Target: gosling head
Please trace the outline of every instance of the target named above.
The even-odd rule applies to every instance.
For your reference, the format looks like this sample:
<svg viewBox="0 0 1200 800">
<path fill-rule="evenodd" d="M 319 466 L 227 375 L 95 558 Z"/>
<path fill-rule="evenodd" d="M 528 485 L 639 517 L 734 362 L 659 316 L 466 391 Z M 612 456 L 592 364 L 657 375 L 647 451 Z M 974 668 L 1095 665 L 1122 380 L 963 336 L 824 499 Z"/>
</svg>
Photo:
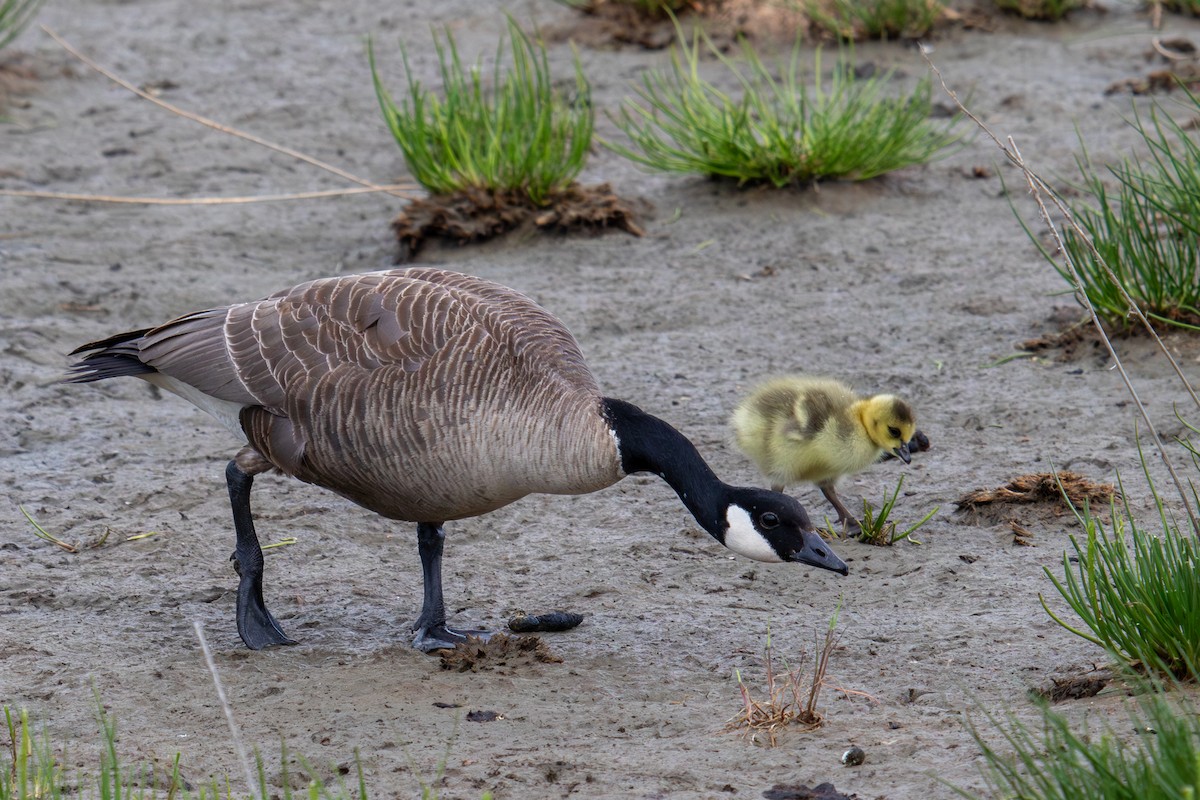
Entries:
<svg viewBox="0 0 1200 800">
<path fill-rule="evenodd" d="M 861 416 L 864 425 L 871 440 L 882 449 L 901 459 L 907 464 L 911 461 L 909 444 L 916 431 L 916 417 L 911 407 L 904 401 L 892 395 L 882 394 L 873 396 L 867 399 Z"/>
<path fill-rule="evenodd" d="M 767 562 L 797 562 L 837 572 L 843 575 L 849 574 L 847 566 L 815 531 L 806 511 L 794 498 L 777 492 L 751 488 L 734 488 L 725 511 L 724 530 L 714 535 L 728 548 L 751 559 Z"/>
</svg>

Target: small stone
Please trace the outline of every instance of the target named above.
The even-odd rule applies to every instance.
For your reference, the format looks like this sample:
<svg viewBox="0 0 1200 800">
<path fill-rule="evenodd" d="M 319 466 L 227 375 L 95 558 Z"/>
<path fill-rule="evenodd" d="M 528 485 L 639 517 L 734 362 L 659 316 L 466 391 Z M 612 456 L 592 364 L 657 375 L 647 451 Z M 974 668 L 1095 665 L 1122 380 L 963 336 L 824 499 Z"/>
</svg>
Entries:
<svg viewBox="0 0 1200 800">
<path fill-rule="evenodd" d="M 853 746 L 842 755 L 841 760 L 844 765 L 849 766 L 858 766 L 864 763 L 865 759 L 865 752 L 857 746 Z"/>
</svg>

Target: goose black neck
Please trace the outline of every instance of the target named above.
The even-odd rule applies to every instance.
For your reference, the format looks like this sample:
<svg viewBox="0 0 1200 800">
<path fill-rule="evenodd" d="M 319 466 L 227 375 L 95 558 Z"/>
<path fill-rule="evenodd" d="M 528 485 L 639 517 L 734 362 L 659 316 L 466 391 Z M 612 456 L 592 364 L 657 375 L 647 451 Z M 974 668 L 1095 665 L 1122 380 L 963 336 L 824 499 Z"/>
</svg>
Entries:
<svg viewBox="0 0 1200 800">
<path fill-rule="evenodd" d="M 603 404 L 605 416 L 616 437 L 623 471 L 627 474 L 650 472 L 658 475 L 674 489 L 684 504 L 703 528 L 722 542 L 725 530 L 729 487 L 721 481 L 706 463 L 690 440 L 666 422 L 625 401 L 605 398 Z"/>
</svg>

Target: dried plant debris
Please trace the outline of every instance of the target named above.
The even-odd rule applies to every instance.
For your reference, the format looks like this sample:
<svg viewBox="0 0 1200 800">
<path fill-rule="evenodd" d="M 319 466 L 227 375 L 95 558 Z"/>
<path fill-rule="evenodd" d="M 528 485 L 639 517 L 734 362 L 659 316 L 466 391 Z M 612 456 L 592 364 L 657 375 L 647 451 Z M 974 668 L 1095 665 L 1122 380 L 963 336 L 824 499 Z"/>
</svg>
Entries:
<svg viewBox="0 0 1200 800">
<path fill-rule="evenodd" d="M 582 13 L 575 22 L 544 32 L 547 38 L 556 41 L 569 41 L 591 48 L 630 46 L 650 50 L 665 49 L 678 40 L 675 24 L 663 8 L 670 9 L 690 40 L 693 26 L 702 27 L 721 53 L 732 50 L 742 38 L 791 42 L 807 20 L 799 4 L 765 3 L 760 0 L 663 0 L 656 9 L 648 2 L 615 2 L 611 0 L 566 0 Z"/>
<path fill-rule="evenodd" d="M 32 93 L 38 82 L 40 77 L 33 63 L 32 57 L 25 54 L 15 53 L 6 53 L 4 59 L 0 63 L 0 110 L 16 104 L 15 99 Z"/>
<path fill-rule="evenodd" d="M 417 254 L 430 239 L 437 239 L 456 245 L 486 240 L 528 224 L 540 229 L 558 232 L 584 231 L 598 233 L 610 229 L 618 229 L 637 236 L 644 235 L 635 206 L 615 195 L 608 184 L 590 186 L 572 185 L 552 196 L 546 206 L 538 207 L 522 192 L 515 190 L 493 191 L 475 187 L 454 194 L 432 196 L 411 201 L 392 224 L 402 249 L 402 258 L 409 258 Z"/>
<path fill-rule="evenodd" d="M 1078 311 L 1063 309 L 1055 314 L 1052 322 L 1058 325 L 1060 329 L 1020 342 L 1019 349 L 1022 353 L 1040 355 L 1046 353 L 1053 353 L 1054 359 L 1061 362 L 1070 362 L 1089 353 L 1096 354 L 1107 360 L 1108 353 L 1090 320 L 1081 317 Z M 1120 332 L 1110 331 L 1110 336 L 1120 335 Z"/>
<path fill-rule="evenodd" d="M 478 637 L 469 637 L 455 648 L 438 651 L 443 669 L 460 672 L 477 672 L 538 663 L 561 663 L 563 659 L 552 652 L 543 640 L 536 636 L 509 636 L 497 633 L 486 640 Z"/>
<path fill-rule="evenodd" d="M 510 619 L 508 623 L 509 630 L 519 633 L 546 632 L 559 632 L 573 629 L 582 623 L 584 615 L 562 611 L 554 611 L 543 614 L 535 615 L 519 614 Z"/>
<path fill-rule="evenodd" d="M 658 13 L 656 9 L 647 10 L 638 4 L 605 0 L 571 0 L 570 4 L 586 15 L 579 26 L 570 32 L 569 38 L 580 41 L 589 46 L 601 46 L 608 43 L 631 45 L 650 50 L 665 49 L 677 38 L 665 11 L 667 4 L 663 3 L 664 12 Z M 674 13 L 678 14 L 689 9 L 676 7 Z"/>
<path fill-rule="evenodd" d="M 811 789 L 806 785 L 789 785 L 777 784 L 770 789 L 764 791 L 762 796 L 768 800 L 857 800 L 858 794 L 844 794 L 838 791 L 831 783 L 824 782 Z"/>
<path fill-rule="evenodd" d="M 1093 506 L 1106 506 L 1119 496 L 1112 484 L 1096 483 L 1074 472 L 1064 471 L 1056 473 L 1049 472 L 1023 475 L 1016 478 L 1005 485 L 994 489 L 977 489 L 962 496 L 956 503 L 959 511 L 980 512 L 986 507 L 1016 504 L 1051 504 L 1060 514 L 1069 511 L 1068 500 L 1071 505 L 1081 508 L 1085 502 Z"/>
<path fill-rule="evenodd" d="M 1051 677 L 1049 685 L 1030 690 L 1032 695 L 1043 698 L 1053 703 L 1069 700 L 1082 699 L 1093 697 L 1106 688 L 1113 678 L 1113 674 L 1106 670 L 1094 670 L 1084 674 L 1065 677 Z"/>
<path fill-rule="evenodd" d="M 1033 533 L 1029 530 L 1014 520 L 1010 520 L 1009 525 L 1013 532 L 1013 546 L 1037 547 L 1033 540 Z"/>
<path fill-rule="evenodd" d="M 1185 37 L 1156 38 L 1152 42 L 1152 49 L 1147 55 L 1147 59 L 1167 65 L 1162 69 L 1153 70 L 1144 76 L 1124 79 L 1113 83 L 1106 89 L 1106 94 L 1131 93 L 1137 95 L 1171 91 L 1182 86 L 1193 93 L 1200 88 L 1200 53 L 1195 44 Z"/>
</svg>

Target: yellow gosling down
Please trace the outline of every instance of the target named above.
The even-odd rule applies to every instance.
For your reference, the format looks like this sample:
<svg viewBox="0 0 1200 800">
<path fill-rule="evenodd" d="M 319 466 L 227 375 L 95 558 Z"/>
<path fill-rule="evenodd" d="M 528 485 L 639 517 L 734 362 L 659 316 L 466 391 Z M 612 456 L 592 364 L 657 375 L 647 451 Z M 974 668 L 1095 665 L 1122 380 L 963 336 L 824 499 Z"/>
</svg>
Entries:
<svg viewBox="0 0 1200 800">
<path fill-rule="evenodd" d="M 737 406 L 730 421 L 737 445 L 772 483 L 775 492 L 797 482 L 814 482 L 838 513 L 838 520 L 849 533 L 861 530 L 861 524 L 839 499 L 834 486 L 839 477 L 860 472 L 883 458 L 894 456 L 909 464 L 912 450 L 928 450 L 928 440 L 916 427 L 916 414 L 906 402 L 888 393 L 860 398 L 850 387 L 834 379 L 803 375 L 775 377 L 759 386 Z"/>
</svg>

